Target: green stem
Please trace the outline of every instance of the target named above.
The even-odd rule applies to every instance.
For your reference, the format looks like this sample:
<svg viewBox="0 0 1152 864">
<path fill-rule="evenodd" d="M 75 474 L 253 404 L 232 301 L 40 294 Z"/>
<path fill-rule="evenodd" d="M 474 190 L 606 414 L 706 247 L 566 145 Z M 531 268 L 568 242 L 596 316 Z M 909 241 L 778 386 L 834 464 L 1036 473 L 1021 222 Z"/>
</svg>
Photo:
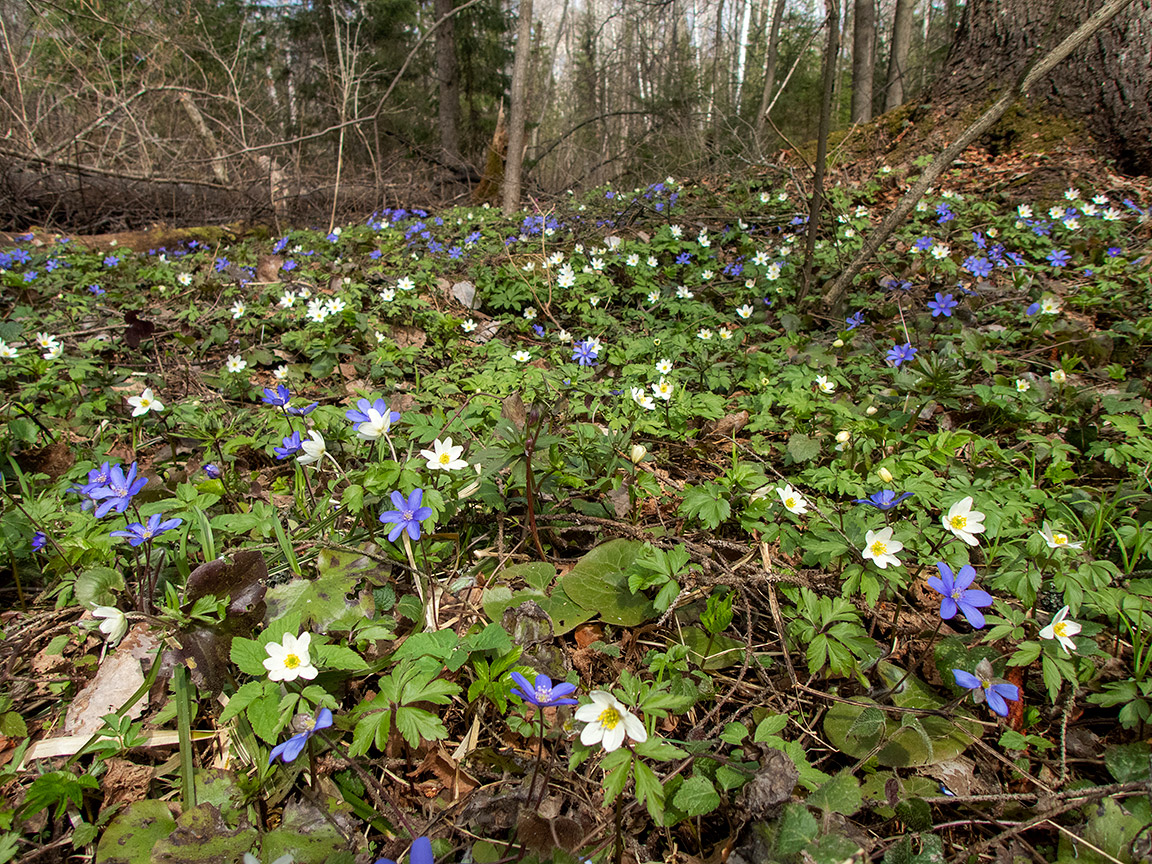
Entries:
<svg viewBox="0 0 1152 864">
<path fill-rule="evenodd" d="M 194 779 L 193 753 L 191 737 L 192 697 L 187 667 L 182 663 L 178 663 L 174 669 L 173 681 L 177 711 L 180 763 L 181 789 L 185 810 L 196 806 L 196 799 Z"/>
</svg>

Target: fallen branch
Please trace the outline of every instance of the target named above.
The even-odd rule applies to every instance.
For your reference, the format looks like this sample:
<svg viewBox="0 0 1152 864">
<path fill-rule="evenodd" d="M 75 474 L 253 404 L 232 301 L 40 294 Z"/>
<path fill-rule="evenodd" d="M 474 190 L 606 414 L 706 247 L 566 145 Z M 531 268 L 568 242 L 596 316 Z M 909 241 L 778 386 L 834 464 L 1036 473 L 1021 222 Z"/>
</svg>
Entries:
<svg viewBox="0 0 1152 864">
<path fill-rule="evenodd" d="M 991 128 L 1021 96 L 1056 66 L 1064 60 L 1121 11 L 1132 4 L 1133 0 L 1109 0 L 1081 26 L 1027 72 L 978 119 L 938 156 L 882 222 L 868 237 L 863 246 L 852 261 L 836 279 L 822 298 L 823 307 L 828 308 L 839 302 L 854 278 L 911 211 L 927 190 L 972 142 Z"/>
</svg>

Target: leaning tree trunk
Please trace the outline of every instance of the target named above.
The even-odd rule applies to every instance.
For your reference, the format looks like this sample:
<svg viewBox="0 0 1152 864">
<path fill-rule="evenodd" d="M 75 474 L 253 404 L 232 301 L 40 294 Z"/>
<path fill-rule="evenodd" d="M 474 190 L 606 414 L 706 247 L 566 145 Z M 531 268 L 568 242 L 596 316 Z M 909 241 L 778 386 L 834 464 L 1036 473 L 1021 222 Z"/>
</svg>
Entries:
<svg viewBox="0 0 1152 864">
<path fill-rule="evenodd" d="M 1152 173 L 1152 0 L 1137 0 L 1034 88 L 1031 95 L 1070 116 L 1082 119 L 1086 128 L 1104 145 L 1122 170 L 1142 174 Z M 1029 61 L 1058 43 L 1104 3 L 1100 0 L 970 0 L 963 11 L 943 75 L 934 88 L 934 104 L 981 103 L 1016 80 Z"/>
</svg>

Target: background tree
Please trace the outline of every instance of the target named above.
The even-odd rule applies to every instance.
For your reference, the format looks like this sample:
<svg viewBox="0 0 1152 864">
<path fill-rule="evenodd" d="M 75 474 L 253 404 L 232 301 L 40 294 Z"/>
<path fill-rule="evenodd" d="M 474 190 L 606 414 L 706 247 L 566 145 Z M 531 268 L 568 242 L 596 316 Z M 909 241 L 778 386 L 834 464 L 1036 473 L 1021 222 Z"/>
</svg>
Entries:
<svg viewBox="0 0 1152 864">
<path fill-rule="evenodd" d="M 875 0 L 854 0 L 854 32 L 852 62 L 852 87 L 851 120 L 855 123 L 867 123 L 872 119 L 873 80 L 875 68 L 876 18 Z"/>
<path fill-rule="evenodd" d="M 903 104 L 909 56 L 914 22 L 913 15 L 916 0 L 896 0 L 893 16 L 885 89 L 884 110 L 889 111 Z"/>
</svg>

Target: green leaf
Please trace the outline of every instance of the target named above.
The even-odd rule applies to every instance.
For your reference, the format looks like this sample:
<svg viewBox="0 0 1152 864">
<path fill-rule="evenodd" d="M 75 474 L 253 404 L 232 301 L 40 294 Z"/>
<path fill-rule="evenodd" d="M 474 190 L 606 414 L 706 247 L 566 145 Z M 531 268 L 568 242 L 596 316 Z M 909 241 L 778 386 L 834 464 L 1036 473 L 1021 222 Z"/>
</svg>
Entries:
<svg viewBox="0 0 1152 864">
<path fill-rule="evenodd" d="M 1152 747 L 1146 742 L 1140 741 L 1135 743 L 1115 745 L 1107 749 L 1103 758 L 1109 771 L 1118 783 L 1142 782 L 1149 779 L 1152 756 Z"/>
<path fill-rule="evenodd" d="M 357 652 L 343 645 L 325 644 L 313 646 L 317 664 L 323 668 L 350 671 L 359 671 L 367 668 L 367 664 Z"/>
<path fill-rule="evenodd" d="M 857 779 L 849 774 L 843 773 L 834 777 L 811 794 L 806 802 L 809 806 L 818 807 L 827 812 L 834 812 L 846 816 L 852 816 L 863 806 L 863 800 Z"/>
<path fill-rule="evenodd" d="M 241 712 L 255 699 L 265 691 L 265 681 L 254 681 L 244 684 L 229 700 L 217 722 L 223 724 Z"/>
<path fill-rule="evenodd" d="M 819 824 L 805 805 L 793 802 L 786 806 L 780 818 L 776 839 L 776 852 L 779 857 L 786 858 L 796 855 L 815 839 L 819 831 Z"/>
<path fill-rule="evenodd" d="M 711 812 L 719 807 L 721 800 L 713 785 L 707 778 L 700 776 L 687 778 L 673 798 L 673 804 L 680 810 L 690 817 L 700 816 Z"/>
<path fill-rule="evenodd" d="M 246 709 L 246 715 L 255 734 L 268 744 L 277 744 L 277 737 L 282 727 L 280 723 L 281 716 L 279 705 L 280 701 L 278 692 L 274 688 L 250 702 Z"/>
<path fill-rule="evenodd" d="M 230 828 L 220 811 L 212 803 L 203 803 L 185 811 L 177 818 L 175 828 L 167 835 L 159 840 L 153 850 L 151 860 L 175 864 L 195 864 L 206 861 L 228 861 L 239 860 L 244 853 L 252 849 L 258 835 L 257 831 L 246 823 L 235 829 Z"/>
<path fill-rule="evenodd" d="M 412 749 L 419 747 L 421 739 L 430 741 L 441 740 L 447 737 L 448 733 L 444 725 L 436 715 L 422 709 L 407 706 L 396 709 L 395 720 L 397 730 Z"/>
<path fill-rule="evenodd" d="M 90 609 L 96 606 L 116 606 L 116 598 L 115 594 L 124 590 L 125 586 L 123 575 L 117 570 L 103 566 L 96 566 L 86 570 L 76 579 L 73 590 L 78 603 Z"/>
<path fill-rule="evenodd" d="M 637 541 L 617 539 L 596 547 L 580 559 L 560 582 L 566 595 L 579 606 L 600 616 L 605 622 L 621 626 L 635 626 L 656 616 L 655 609 L 644 595 L 635 595 L 628 589 L 626 573 L 639 551 L 641 544 Z"/>
<path fill-rule="evenodd" d="M 230 649 L 230 660 L 243 672 L 250 675 L 267 676 L 267 671 L 262 662 L 269 657 L 262 641 L 253 640 L 242 637 L 233 637 Z"/>
<path fill-rule="evenodd" d="M 141 864 L 152 861 L 151 850 L 175 829 L 176 823 L 166 803 L 152 799 L 147 799 L 129 804 L 106 828 L 97 848 L 96 859 L 99 864 Z"/>
<path fill-rule="evenodd" d="M 715 530 L 731 515 L 731 506 L 724 488 L 714 483 L 708 483 L 703 486 L 696 487 L 686 486 L 683 500 L 679 512 L 689 518 L 698 519 L 708 530 Z"/>
<path fill-rule="evenodd" d="M 517 579 L 521 579 L 530 588 L 545 593 L 557 574 L 556 568 L 552 565 L 545 562 L 526 562 L 508 567 L 501 572 L 500 576 L 503 581 L 512 582 Z"/>
<path fill-rule="evenodd" d="M 633 764 L 637 800 L 645 803 L 648 811 L 654 822 L 658 825 L 663 825 L 664 819 L 664 789 L 662 784 L 650 767 L 644 762 L 637 760 Z"/>
<path fill-rule="evenodd" d="M 618 749 L 604 758 L 602 765 L 606 773 L 603 782 L 603 787 L 605 795 L 604 800 L 605 805 L 614 801 L 622 791 L 629 777 L 632 764 L 632 755 L 630 751 L 623 749 Z"/>
<path fill-rule="evenodd" d="M 788 715 L 784 714 L 776 714 L 765 717 L 757 726 L 754 735 L 754 741 L 758 743 L 763 743 L 770 736 L 776 735 L 786 727 L 788 722 Z"/>
<path fill-rule="evenodd" d="M 790 435 L 787 445 L 787 452 L 794 462 L 805 462 L 816 458 L 820 455 L 821 447 L 819 440 L 812 438 L 805 434 L 797 432 Z"/>
</svg>

